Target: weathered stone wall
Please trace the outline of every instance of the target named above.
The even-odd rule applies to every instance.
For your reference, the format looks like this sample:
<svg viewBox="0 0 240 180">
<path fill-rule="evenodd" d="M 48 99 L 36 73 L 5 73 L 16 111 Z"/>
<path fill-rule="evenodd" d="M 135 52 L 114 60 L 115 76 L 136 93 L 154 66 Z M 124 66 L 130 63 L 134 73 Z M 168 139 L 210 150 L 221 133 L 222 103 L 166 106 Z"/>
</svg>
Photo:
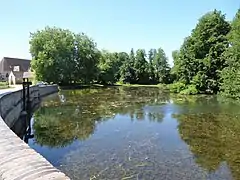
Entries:
<svg viewBox="0 0 240 180">
<path fill-rule="evenodd" d="M 69 178 L 51 165 L 48 161 L 22 141 L 10 128 L 11 128 L 18 123 L 19 116 L 21 115 L 23 107 L 22 94 L 22 90 L 17 91 L 5 94 L 0 97 L 0 161 L 0 180 L 20 179 L 39 180 L 57 179 L 62 180 L 68 180 Z M 32 86 L 30 89 L 30 101 L 35 102 L 44 96 L 54 93 L 58 91 L 58 86 L 43 86 L 45 87 Z"/>
<path fill-rule="evenodd" d="M 18 119 L 23 109 L 23 103 L 22 90 L 19 90 L 14 92 L 8 93 L 4 95 L 0 98 L 0 114 L 6 124 L 11 128 Z M 32 101 L 40 97 L 39 94 L 39 87 L 37 86 L 32 86 L 30 89 L 30 101 Z M 47 91 L 48 87 L 46 87 L 45 91 Z M 55 92 L 57 92 L 56 90 Z"/>
<path fill-rule="evenodd" d="M 7 125 L 11 128 L 18 119 L 22 111 L 23 107 L 23 103 L 22 90 L 21 90 L 13 92 L 3 95 L 0 99 L 0 114 L 1 116 L 4 120 Z M 31 102 L 42 97 L 58 92 L 58 86 L 56 85 L 51 85 L 47 86 L 43 86 L 39 87 L 40 86 L 34 86 L 30 87 L 30 100 Z"/>
<path fill-rule="evenodd" d="M 47 96 L 48 95 L 52 94 L 56 92 L 58 92 L 58 86 L 56 85 L 53 85 L 49 86 L 40 86 L 39 88 L 40 96 L 43 97 Z"/>
</svg>

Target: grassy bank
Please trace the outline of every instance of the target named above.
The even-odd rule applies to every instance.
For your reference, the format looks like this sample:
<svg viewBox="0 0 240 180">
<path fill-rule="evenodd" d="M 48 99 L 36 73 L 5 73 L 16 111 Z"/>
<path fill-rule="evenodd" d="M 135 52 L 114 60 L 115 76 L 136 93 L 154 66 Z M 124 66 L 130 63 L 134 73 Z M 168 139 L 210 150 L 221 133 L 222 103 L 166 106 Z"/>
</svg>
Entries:
<svg viewBox="0 0 240 180">
<path fill-rule="evenodd" d="M 167 89 L 167 85 L 161 84 L 152 85 L 142 84 L 122 84 L 118 86 L 134 87 L 154 87 Z"/>
<path fill-rule="evenodd" d="M 150 88 L 148 87 L 158 88 L 163 90 L 168 91 L 171 93 L 181 95 L 204 95 L 215 94 L 211 92 L 199 92 L 194 85 L 186 85 L 182 83 L 178 82 L 170 84 L 154 84 L 156 85 L 150 84 L 125 84 L 117 82 L 118 83 L 112 84 L 99 84 L 95 83 L 91 84 L 75 84 L 64 86 L 59 86 L 61 90 L 80 89 L 91 88 L 98 88 L 117 87 L 143 87 Z"/>
<path fill-rule="evenodd" d="M 148 84 L 127 84 L 115 83 L 117 84 L 110 85 L 94 84 L 91 86 L 96 87 L 114 87 L 118 86 L 127 87 L 153 87 L 157 88 L 168 89 L 167 85 L 163 84 L 150 85 Z"/>
<path fill-rule="evenodd" d="M 9 87 L 8 83 L 4 82 L 0 82 L 0 89 L 5 89 L 9 88 Z"/>
<path fill-rule="evenodd" d="M 114 87 L 118 86 L 129 87 L 152 87 L 159 88 L 168 89 L 168 86 L 164 84 L 149 85 L 147 84 L 124 84 L 120 83 L 110 84 L 99 84 L 93 83 L 95 84 L 87 84 L 89 85 L 81 84 L 77 84 L 76 86 L 76 84 L 64 86 L 59 85 L 60 89 L 64 90 L 67 89 L 81 89 L 93 87 Z"/>
</svg>

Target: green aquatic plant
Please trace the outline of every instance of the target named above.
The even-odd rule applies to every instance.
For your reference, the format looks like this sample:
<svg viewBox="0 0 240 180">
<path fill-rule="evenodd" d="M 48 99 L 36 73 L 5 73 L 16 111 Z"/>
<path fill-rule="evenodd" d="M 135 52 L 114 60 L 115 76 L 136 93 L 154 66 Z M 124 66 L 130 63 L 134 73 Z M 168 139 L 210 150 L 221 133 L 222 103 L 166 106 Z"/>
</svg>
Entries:
<svg viewBox="0 0 240 180">
<path fill-rule="evenodd" d="M 202 167 L 210 171 L 214 171 L 217 170 L 222 162 L 226 162 L 228 165 L 233 175 L 236 179 L 240 178 L 239 166 L 240 158 L 240 114 L 233 113 L 233 114 L 221 112 L 217 113 L 206 113 L 188 114 L 184 114 L 175 115 L 173 116 L 180 122 L 178 127 L 181 138 L 189 145 L 190 150 L 194 153 L 197 163 Z"/>
<path fill-rule="evenodd" d="M 62 91 L 57 95 L 43 99 L 42 106 L 35 114 L 33 127 L 35 132 L 35 140 L 38 144 L 53 147 L 61 147 L 69 145 L 75 140 L 87 140 L 94 132 L 96 123 L 109 120 L 118 114 L 121 115 L 128 115 L 136 120 L 144 120 L 147 116 L 144 111 L 143 106 L 148 105 L 160 104 L 168 100 L 168 95 L 163 93 L 160 88 L 154 88 L 154 91 L 144 88 L 119 87 L 121 88 L 103 88 L 63 91 Z M 162 122 L 163 114 L 153 111 L 148 114 L 148 118 L 152 121 Z"/>
</svg>

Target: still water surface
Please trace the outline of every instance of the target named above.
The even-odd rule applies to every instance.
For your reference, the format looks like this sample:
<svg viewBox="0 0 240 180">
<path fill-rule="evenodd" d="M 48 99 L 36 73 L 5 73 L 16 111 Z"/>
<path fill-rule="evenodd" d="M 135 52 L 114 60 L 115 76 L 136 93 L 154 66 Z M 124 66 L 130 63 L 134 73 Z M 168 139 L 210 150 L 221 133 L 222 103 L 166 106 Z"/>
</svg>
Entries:
<svg viewBox="0 0 240 180">
<path fill-rule="evenodd" d="M 33 123 L 34 139 L 29 140 L 29 145 L 42 155 L 54 165 L 73 179 L 80 180 L 115 180 L 162 180 L 202 179 L 217 180 L 240 179 L 240 105 L 221 101 L 213 96 L 197 96 L 183 97 L 169 94 L 157 88 L 129 87 L 117 87 L 115 88 L 102 88 L 67 91 L 63 91 L 47 98 L 42 103 L 41 108 L 34 113 Z"/>
</svg>

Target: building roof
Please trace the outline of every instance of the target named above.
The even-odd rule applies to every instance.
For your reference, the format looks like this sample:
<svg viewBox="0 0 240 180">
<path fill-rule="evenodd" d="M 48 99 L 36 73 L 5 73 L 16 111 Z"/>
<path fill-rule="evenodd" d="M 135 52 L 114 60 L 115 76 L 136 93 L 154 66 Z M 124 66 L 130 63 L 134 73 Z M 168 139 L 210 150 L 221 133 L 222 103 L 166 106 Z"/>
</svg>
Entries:
<svg viewBox="0 0 240 180">
<path fill-rule="evenodd" d="M 27 59 L 13 58 L 7 57 L 3 57 L 3 58 L 0 62 L 0 72 L 12 71 L 14 66 L 19 66 L 19 71 L 24 72 L 28 71 L 30 67 L 30 63 L 31 61 Z"/>
</svg>

